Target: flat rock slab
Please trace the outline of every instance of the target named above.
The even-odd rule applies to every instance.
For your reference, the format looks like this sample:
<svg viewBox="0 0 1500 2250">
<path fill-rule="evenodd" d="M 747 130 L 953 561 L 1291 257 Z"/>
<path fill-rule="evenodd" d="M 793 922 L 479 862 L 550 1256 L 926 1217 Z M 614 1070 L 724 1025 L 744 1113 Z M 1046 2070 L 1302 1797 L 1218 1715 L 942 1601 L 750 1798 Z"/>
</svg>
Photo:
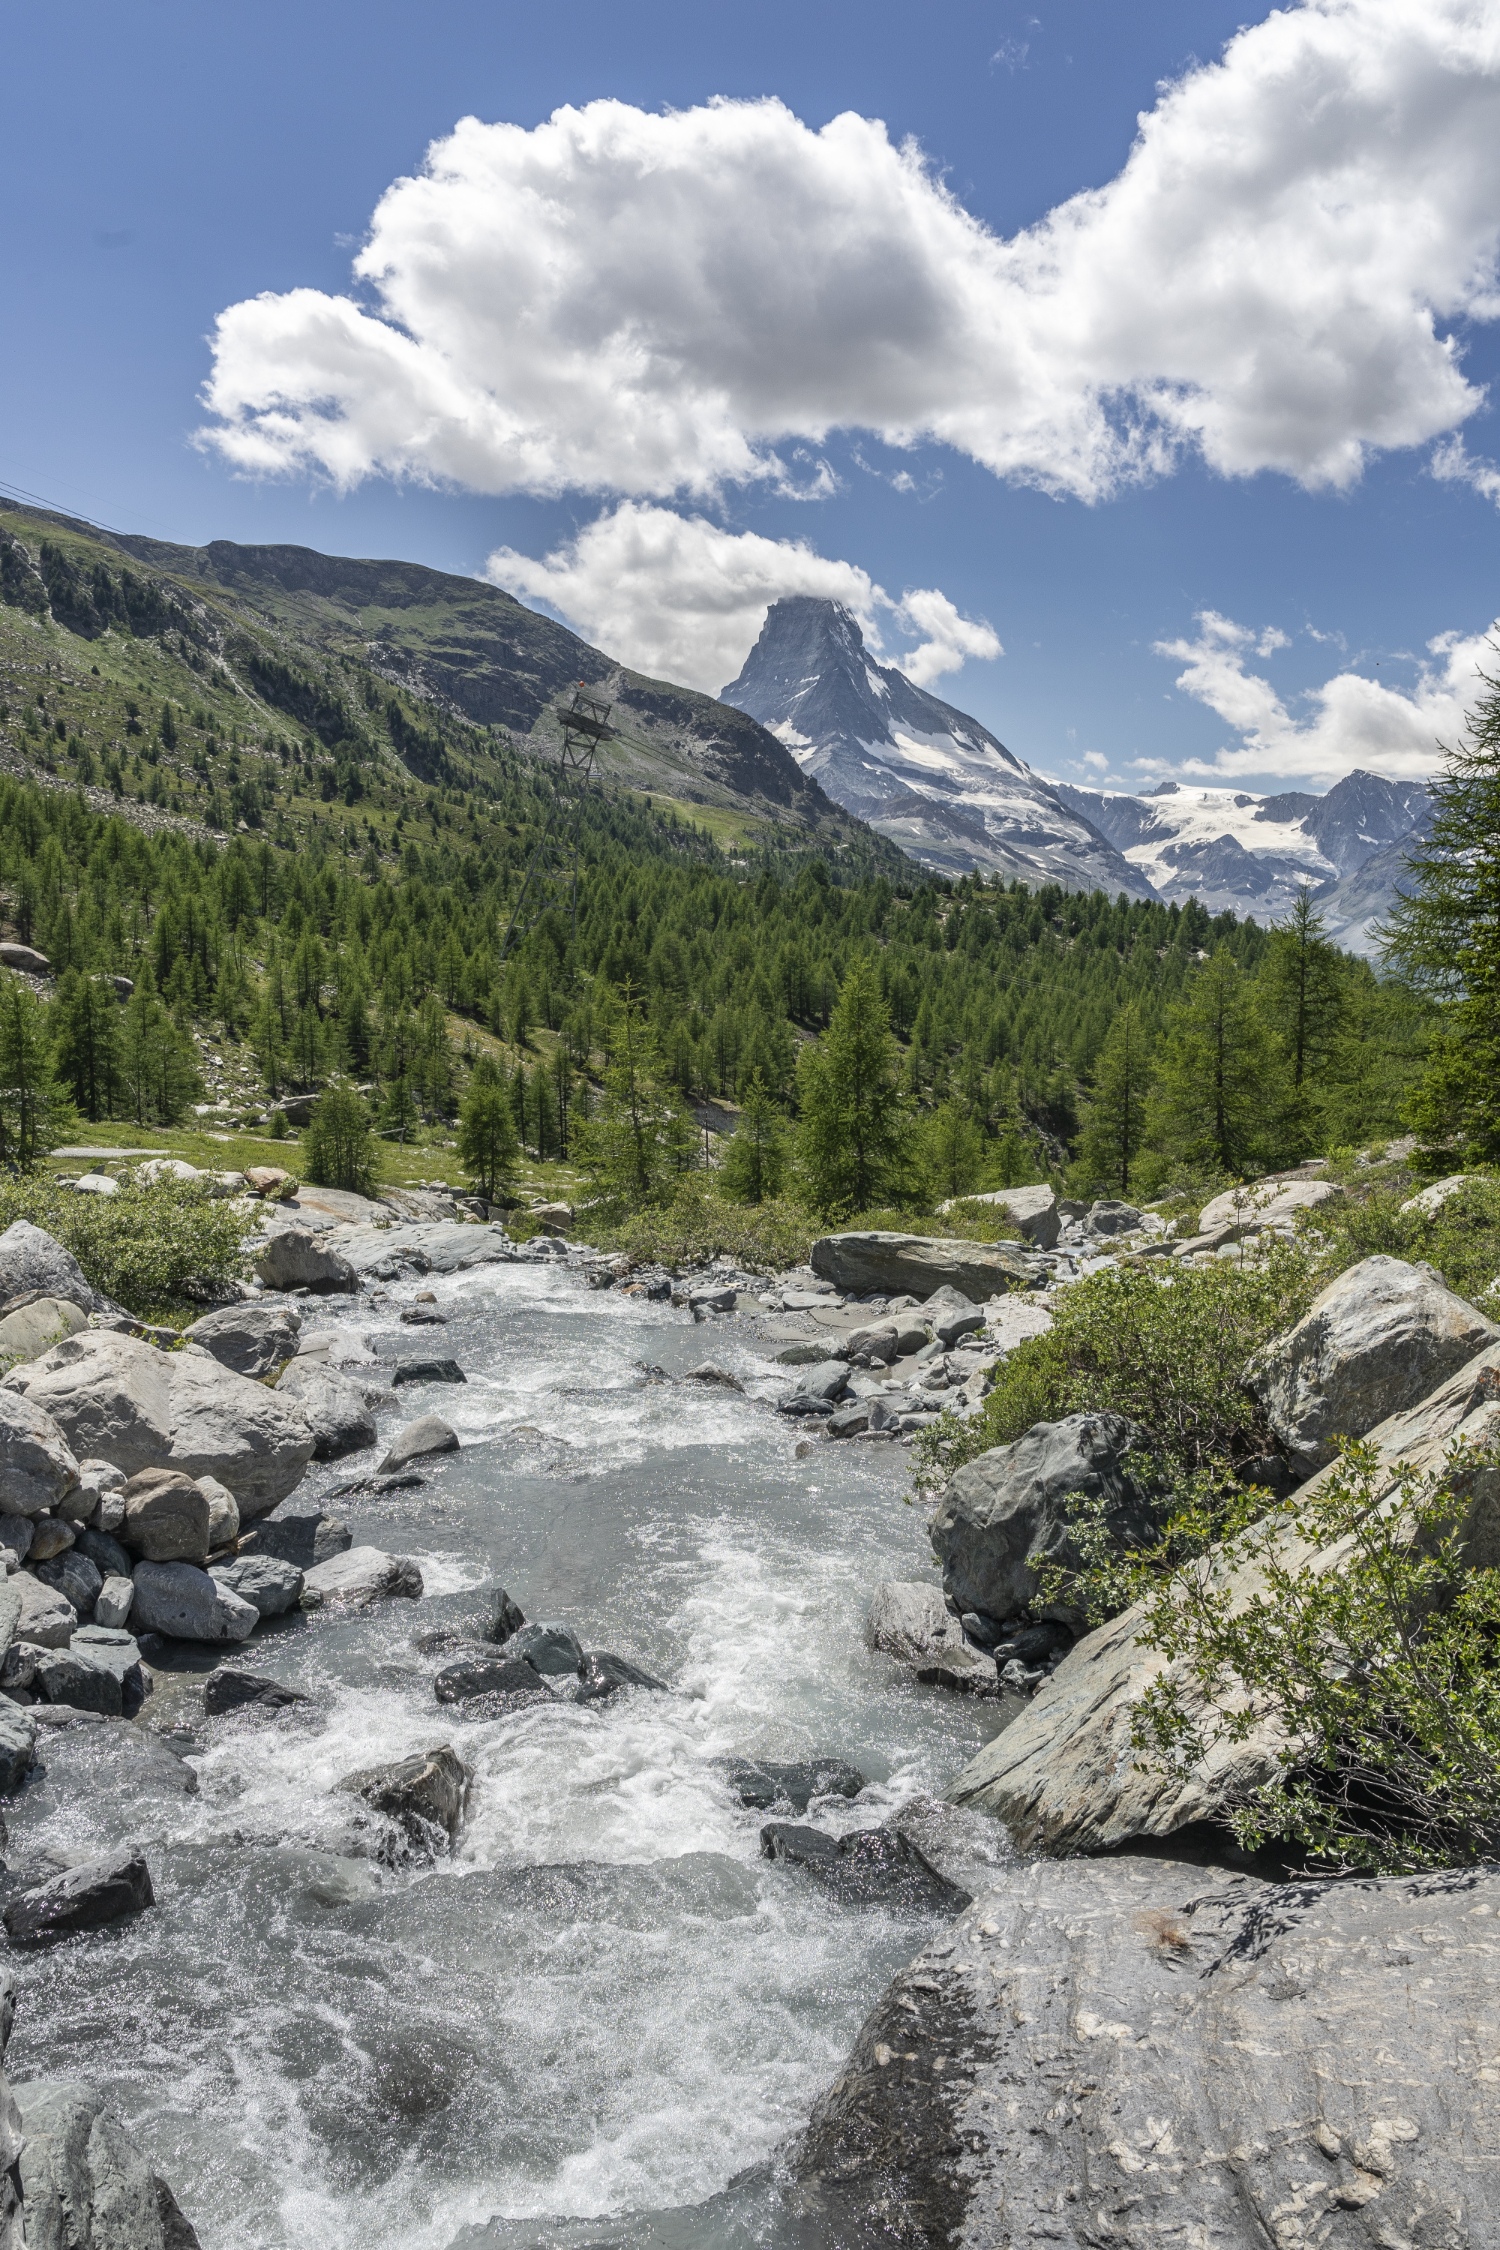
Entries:
<svg viewBox="0 0 1500 2250">
<path fill-rule="evenodd" d="M 814 1242 L 811 1255 L 814 1270 L 836 1287 L 853 1293 L 910 1294 L 924 1300 L 940 1287 L 948 1284 L 976 1304 L 1015 1288 L 1028 1288 L 1046 1269 L 1037 1258 L 1012 1245 L 993 1245 L 880 1231 L 835 1234 Z"/>
<path fill-rule="evenodd" d="M 979 2250 L 1002 2244 L 1153 2250 L 1166 2244 L 1224 2249 L 1471 2250 L 1500 2241 L 1500 2169 L 1493 2163 L 1495 2025 L 1500 2022 L 1500 1870 L 1272 1887 L 1168 1861 L 1127 1858 L 1017 1866 L 899 1974 L 866 2021 L 844 2072 L 816 2106 L 793 2162 L 808 2191 L 839 2216 L 852 2238 Z"/>
</svg>

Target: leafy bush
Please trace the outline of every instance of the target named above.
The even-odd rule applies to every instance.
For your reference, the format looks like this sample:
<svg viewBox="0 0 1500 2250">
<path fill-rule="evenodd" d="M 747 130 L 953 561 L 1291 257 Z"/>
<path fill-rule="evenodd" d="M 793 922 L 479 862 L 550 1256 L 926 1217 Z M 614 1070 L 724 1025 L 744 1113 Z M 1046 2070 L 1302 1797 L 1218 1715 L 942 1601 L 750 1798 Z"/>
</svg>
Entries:
<svg viewBox="0 0 1500 2250">
<path fill-rule="evenodd" d="M 817 1228 L 807 1212 L 784 1198 L 769 1198 L 754 1206 L 722 1201 L 700 1173 L 684 1180 L 669 1204 L 644 1208 L 612 1223 L 602 1223 L 592 1210 L 579 1213 L 578 1230 L 602 1248 L 622 1251 L 638 1263 L 656 1263 L 671 1267 L 686 1266 L 724 1254 L 751 1271 L 774 1272 L 806 1261 Z"/>
<path fill-rule="evenodd" d="M 1249 1851 L 1281 1838 L 1300 1843 L 1323 1869 L 1398 1872 L 1492 1859 L 1500 1850 L 1500 1570 L 1465 1568 L 1463 1489 L 1477 1474 L 1494 1483 L 1495 1452 L 1456 1444 L 1441 1475 L 1424 1479 L 1403 1465 L 1392 1493 L 1373 1446 L 1349 1443 L 1337 1470 L 1227 1541 L 1214 1555 L 1147 1589 L 1139 1640 L 1173 1662 L 1135 1707 L 1135 1746 L 1155 1770 L 1179 1776 L 1219 1744 L 1240 1742 L 1269 1719 L 1278 1735 L 1274 1774 L 1230 1809 L 1235 1834 Z M 1227 1573 L 1244 1565 L 1259 1573 L 1257 1591 L 1231 1588 Z M 1329 1567 L 1329 1548 L 1345 1549 Z"/>
<path fill-rule="evenodd" d="M 1234 1466 L 1268 1449 L 1258 1404 L 1241 1388 L 1240 1377 L 1251 1352 L 1300 1318 L 1323 1278 L 1315 1257 L 1301 1245 L 1276 1242 L 1264 1258 L 1171 1269 L 1154 1263 L 1120 1264 L 1075 1283 L 1061 1295 L 1050 1332 L 1020 1344 L 1004 1361 L 981 1413 L 966 1424 L 947 1413 L 916 1441 L 916 1487 L 933 1491 L 967 1460 L 1020 1436 L 1034 1424 L 1078 1412 L 1113 1411 L 1127 1416 L 1151 1433 L 1166 1476 L 1220 1475 L 1231 1478 Z"/>
<path fill-rule="evenodd" d="M 139 1316 L 182 1308 L 189 1284 L 220 1284 L 239 1271 L 245 1237 L 253 1230 L 254 1220 L 195 1182 L 162 1178 L 148 1182 L 126 1175 L 116 1196 L 81 1194 L 38 1175 L 0 1181 L 0 1231 L 22 1218 L 45 1230 L 73 1254 L 92 1285 Z"/>
<path fill-rule="evenodd" d="M 1432 1216 L 1402 1210 L 1415 1191 L 1409 1182 L 1357 1191 L 1318 1209 L 1308 1230 L 1327 1279 L 1370 1255 L 1383 1254 L 1434 1265 L 1454 1292 L 1499 1318 L 1500 1306 L 1486 1294 L 1500 1276 L 1500 1179 L 1477 1174 L 1452 1193 Z"/>
</svg>

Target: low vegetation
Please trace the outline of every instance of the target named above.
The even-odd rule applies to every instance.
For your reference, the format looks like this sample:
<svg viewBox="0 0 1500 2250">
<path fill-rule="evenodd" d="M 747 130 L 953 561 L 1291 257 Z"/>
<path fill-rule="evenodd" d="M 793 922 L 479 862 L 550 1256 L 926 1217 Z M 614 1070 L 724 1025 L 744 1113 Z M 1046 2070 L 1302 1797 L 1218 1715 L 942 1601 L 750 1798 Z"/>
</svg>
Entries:
<svg viewBox="0 0 1500 2250">
<path fill-rule="evenodd" d="M 94 1287 L 138 1316 L 180 1313 L 195 1290 L 207 1292 L 239 1273 L 245 1240 L 254 1222 L 229 1199 L 212 1197 L 204 1185 L 170 1178 L 147 1180 L 126 1172 L 116 1195 L 80 1194 L 40 1174 L 0 1179 L 0 1231 L 21 1219 L 44 1229 L 72 1253 Z"/>
</svg>

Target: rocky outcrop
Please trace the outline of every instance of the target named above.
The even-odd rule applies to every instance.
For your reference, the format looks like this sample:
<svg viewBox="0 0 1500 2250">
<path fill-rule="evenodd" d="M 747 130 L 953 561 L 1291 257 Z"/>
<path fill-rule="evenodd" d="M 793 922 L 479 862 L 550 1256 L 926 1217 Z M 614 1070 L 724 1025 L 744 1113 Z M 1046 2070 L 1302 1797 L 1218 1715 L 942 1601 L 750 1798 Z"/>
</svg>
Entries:
<svg viewBox="0 0 1500 2250">
<path fill-rule="evenodd" d="M 1169 1861 L 1125 1860 L 1015 1868 L 900 1973 L 866 2021 L 845 2071 L 817 2106 L 794 2160 L 805 2200 L 857 2239 L 954 2250 L 1052 2242 L 1073 2250 L 1160 2250 L 1166 2243 L 1241 2250 L 1474 2250 L 1500 2238 L 1500 2172 L 1487 2155 L 1493 2143 L 1495 2024 L 1500 2018 L 1500 1871 L 1270 1887 Z"/>
<path fill-rule="evenodd" d="M 34 2080 L 17 2087 L 15 2096 L 24 2142 L 18 2167 L 25 2208 L 26 2241 L 31 2250 L 199 2250 L 199 2238 L 164 2180 L 157 2176 L 118 2120 L 106 2109 L 102 2093 L 81 2081 Z M 0 2250 L 13 2249 L 0 2218 Z"/>
<path fill-rule="evenodd" d="M 1131 1741 L 1132 1709 L 1150 1682 L 1165 1669 L 1165 1660 L 1134 1641 L 1141 1610 L 1135 1606 L 1078 1642 L 1018 1719 L 970 1762 L 947 1791 L 948 1801 L 997 1814 L 1023 1849 L 1063 1853 L 1107 1850 L 1148 1837 L 1160 1843 L 1198 1821 L 1221 1822 L 1243 1792 L 1272 1777 L 1279 1738 L 1268 1729 L 1212 1750 L 1204 1764 L 1171 1776 L 1143 1766 Z M 1396 1464 L 1407 1461 L 1422 1474 L 1441 1470 L 1449 1441 L 1459 1435 L 1480 1444 L 1500 1441 L 1500 1347 L 1490 1348 L 1414 1408 L 1392 1416 L 1369 1435 L 1382 1465 L 1376 1500 L 1396 1490 Z M 1462 1534 L 1475 1567 L 1500 1567 L 1500 1470 L 1473 1479 Z M 1347 1541 L 1312 1550 L 1287 1538 L 1286 1561 L 1335 1571 L 1348 1556 Z M 1247 1598 L 1259 1588 L 1261 1575 L 1249 1565 L 1230 1582 Z M 1318 1478 L 1305 1491 L 1314 1501 Z"/>
<path fill-rule="evenodd" d="M 294 1489 L 313 1454 L 313 1434 L 306 1417 L 292 1401 L 224 1367 L 202 1350 L 163 1352 L 139 1339 L 110 1330 L 73 1336 L 32 1364 L 15 1369 L 0 1382 L 0 1392 L 13 1392 L 46 1410 L 76 1455 L 99 1457 L 131 1475 L 149 1468 L 175 1468 L 191 1477 L 214 1476 L 233 1495 L 243 1518 L 265 1513 Z"/>
<path fill-rule="evenodd" d="M 1134 1471 L 1151 1446 L 1146 1433 L 1122 1416 L 1107 1413 L 1071 1415 L 1056 1423 L 1039 1423 L 1011 1444 L 991 1449 L 963 1466 L 940 1497 L 929 1530 L 944 1576 L 944 1591 L 964 1610 L 974 1610 L 1002 1620 L 1036 1605 L 1042 1565 L 1078 1569 L 1083 1558 L 1072 1537 L 1082 1502 L 1104 1502 L 1106 1527 L 1122 1544 L 1134 1548 L 1151 1543 L 1164 1521 L 1164 1508 Z M 1054 1600 L 1039 1613 L 1081 1623 L 1077 1612 Z"/>
<path fill-rule="evenodd" d="M 1322 1291 L 1298 1325 L 1258 1353 L 1247 1373 L 1247 1385 L 1261 1403 L 1275 1434 L 1304 1475 L 1332 1461 L 1338 1437 L 1361 1437 L 1388 1416 L 1414 1405 L 1500 1336 L 1498 1327 L 1449 1290 L 1431 1267 L 1377 1255 L 1347 1270 Z"/>
<path fill-rule="evenodd" d="M 908 1294 L 924 1300 L 946 1283 L 976 1304 L 1014 1288 L 1027 1288 L 1046 1273 L 1034 1257 L 1010 1244 L 986 1244 L 880 1231 L 844 1233 L 821 1238 L 812 1245 L 811 1262 L 814 1273 L 845 1293 Z"/>
</svg>

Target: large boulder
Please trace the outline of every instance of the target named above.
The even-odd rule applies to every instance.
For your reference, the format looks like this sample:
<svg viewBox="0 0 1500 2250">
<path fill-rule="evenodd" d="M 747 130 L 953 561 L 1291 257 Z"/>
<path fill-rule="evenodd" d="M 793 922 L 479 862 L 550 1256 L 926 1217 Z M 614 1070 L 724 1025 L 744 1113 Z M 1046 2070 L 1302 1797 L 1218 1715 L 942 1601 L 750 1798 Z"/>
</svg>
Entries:
<svg viewBox="0 0 1500 2250">
<path fill-rule="evenodd" d="M 272 1554 L 257 1553 L 238 1557 L 231 1563 L 211 1566 L 209 1573 L 214 1582 L 252 1605 L 262 1618 L 285 1614 L 298 1605 L 304 1586 L 304 1571 L 296 1565 Z"/>
<path fill-rule="evenodd" d="M 305 1588 L 336 1606 L 362 1608 L 387 1597 L 420 1599 L 424 1590 L 420 1568 L 412 1558 L 392 1555 L 370 1546 L 355 1546 L 305 1571 Z"/>
<path fill-rule="evenodd" d="M 87 1315 L 79 1305 L 61 1297 L 36 1295 L 0 1318 L 0 1361 L 8 1365 L 25 1362 L 37 1357 L 68 1335 L 77 1333 L 87 1325 Z"/>
<path fill-rule="evenodd" d="M 924 1300 L 946 1283 L 975 1303 L 1032 1284 L 1047 1271 L 1033 1256 L 1010 1244 L 986 1244 L 880 1231 L 835 1234 L 813 1242 L 810 1260 L 815 1273 L 846 1294 L 909 1294 Z"/>
<path fill-rule="evenodd" d="M 1106 1526 L 1122 1544 L 1135 1548 L 1150 1542 L 1164 1521 L 1163 1506 L 1138 1473 L 1139 1460 L 1151 1447 L 1146 1433 L 1121 1415 L 1075 1414 L 1054 1423 L 1038 1423 L 1009 1445 L 993 1448 L 962 1467 L 940 1497 L 929 1530 L 944 1575 L 944 1590 L 961 1608 L 1004 1619 L 1036 1604 L 1042 1565 L 1078 1568 L 1084 1559 L 1072 1536 L 1084 1503 L 1104 1502 Z M 1054 1602 L 1043 1613 L 1071 1618 L 1075 1613 Z"/>
<path fill-rule="evenodd" d="M 254 1380 L 264 1379 L 296 1354 L 301 1326 L 300 1314 L 291 1306 L 243 1303 L 212 1312 L 192 1324 L 185 1332 L 189 1340 L 202 1346 L 211 1356 L 234 1372 Z"/>
<path fill-rule="evenodd" d="M 9 1638 L 36 1646 L 54 1648 L 67 1647 L 77 1623 L 77 1611 L 62 1592 L 43 1583 L 29 1571 L 22 1570 L 4 1588 L 5 1595 L 14 1595 L 16 1602 L 15 1620 Z"/>
<path fill-rule="evenodd" d="M 174 1639 L 210 1643 L 243 1641 L 255 1630 L 261 1612 L 231 1589 L 216 1582 L 207 1571 L 181 1561 L 158 1563 L 143 1561 L 132 1574 L 135 1591 L 130 1621 L 137 1632 L 155 1631 Z"/>
<path fill-rule="evenodd" d="M 13 1944 L 42 1942 L 74 1932 L 96 1930 L 125 1916 L 145 1911 L 156 1903 L 146 1860 L 126 1845 L 105 1858 L 80 1863 L 36 1886 L 13 1895 L 4 1908 L 3 1923 Z"/>
<path fill-rule="evenodd" d="M 64 1300 L 89 1313 L 106 1309 L 107 1301 L 88 1281 L 74 1256 L 50 1235 L 27 1220 L 17 1220 L 0 1235 L 0 1304 L 8 1304 L 17 1297 L 43 1295 Z"/>
<path fill-rule="evenodd" d="M 964 1198 L 952 1198 L 938 1207 L 944 1214 L 958 1201 L 994 1206 L 1002 1211 L 1029 1244 L 1038 1250 L 1049 1250 L 1056 1245 L 1061 1227 L 1056 1192 L 1047 1185 L 1033 1185 L 998 1190 Z"/>
<path fill-rule="evenodd" d="M 0 1392 L 15 1392 L 49 1412 L 69 1446 L 80 1456 L 99 1456 L 131 1474 L 153 1467 L 174 1467 L 193 1477 L 212 1475 L 228 1489 L 246 1519 L 266 1512 L 295 1488 L 313 1454 L 313 1431 L 296 1403 L 236 1373 L 198 1349 L 166 1353 L 139 1339 L 110 1330 L 73 1336 L 36 1361 L 0 1379 Z"/>
<path fill-rule="evenodd" d="M 1343 1191 L 1336 1183 L 1314 1178 L 1297 1178 L 1281 1180 L 1268 1180 L 1226 1190 L 1203 1207 L 1199 1218 L 1198 1235 L 1217 1235 L 1226 1242 L 1260 1231 L 1290 1232 L 1298 1217 L 1342 1196 Z"/>
<path fill-rule="evenodd" d="M 865 1636 L 868 1646 L 912 1666 L 920 1682 L 991 1696 L 999 1693 L 996 1663 L 968 1645 L 958 1618 L 949 1611 L 940 1588 L 928 1582 L 884 1581 L 875 1586 L 866 1620 Z"/>
<path fill-rule="evenodd" d="M 53 1508 L 80 1484 L 79 1461 L 58 1423 L 41 1404 L 0 1386 L 0 1515 L 34 1517 Z"/>
<path fill-rule="evenodd" d="M 805 2193 L 839 2220 L 838 2238 L 974 2249 L 1003 2244 L 1254 2250 L 1472 2250 L 1500 2240 L 1500 2167 L 1475 2152 L 1493 2147 L 1495 2025 L 1500 2019 L 1500 1870 L 1270 1886 L 1170 1861 L 1128 1859 L 1015 1865 L 897 1976 L 863 2025 L 848 2064 L 816 2107 L 793 2160 Z"/>
<path fill-rule="evenodd" d="M 1272 1724 L 1212 1748 L 1203 1763 L 1166 1774 L 1144 1764 L 1132 1740 L 1132 1712 L 1168 1661 L 1134 1639 L 1143 1614 L 1137 1604 L 1075 1644 L 1013 1725 L 976 1755 L 947 1790 L 948 1801 L 998 1815 L 1022 1849 L 1064 1853 L 1102 1851 L 1150 1838 L 1159 1844 L 1198 1822 L 1221 1823 L 1244 1794 L 1274 1776 L 1281 1737 Z M 1415 1407 L 1391 1417 L 1369 1435 L 1379 1463 L 1376 1505 L 1397 1490 L 1397 1465 L 1406 1462 L 1422 1475 L 1442 1470 L 1448 1445 L 1458 1435 L 1479 1445 L 1500 1443 L 1500 1351 L 1489 1349 Z M 1458 1528 L 1473 1567 L 1500 1567 L 1500 1469 L 1478 1473 L 1465 1483 L 1466 1512 Z M 1288 1567 L 1335 1571 L 1350 1557 L 1349 1540 L 1314 1549 L 1286 1536 L 1283 1555 Z M 1247 1563 L 1227 1581 L 1234 1595 L 1246 1599 L 1264 1590 L 1263 1572 Z M 1200 1690 L 1179 1674 L 1179 1686 L 1190 1715 L 1204 1716 Z M 1320 1472 L 1300 1496 L 1315 1506 L 1319 1482 L 1338 1473 L 1332 1466 Z"/>
<path fill-rule="evenodd" d="M 137 1473 L 125 1486 L 125 1521 L 122 1530 L 123 1545 L 139 1557 L 155 1562 L 178 1560 L 204 1563 L 210 1550 L 211 1504 L 198 1482 L 177 1469 L 152 1468 Z"/>
<path fill-rule="evenodd" d="M 327 1462 L 375 1445 L 376 1425 L 361 1385 L 323 1362 L 292 1360 L 275 1386 L 279 1397 L 292 1399 L 306 1416 L 314 1434 L 314 1459 Z"/>
<path fill-rule="evenodd" d="M 304 1287 L 318 1292 L 347 1291 L 358 1286 L 354 1268 L 337 1252 L 323 1247 L 314 1235 L 305 1228 L 292 1227 L 278 1231 L 255 1257 L 255 1270 L 267 1287 L 278 1291 Z"/>
<path fill-rule="evenodd" d="M 1246 1373 L 1247 1385 L 1265 1409 L 1270 1426 L 1297 1466 L 1308 1473 L 1334 1460 L 1338 1437 L 1361 1437 L 1387 1417 L 1414 1405 L 1500 1336 L 1500 1329 L 1446 1287 L 1431 1267 L 1376 1255 L 1342 1273 L 1319 1295 L 1298 1325 L 1259 1352 Z"/>
<path fill-rule="evenodd" d="M 15 2089 L 25 2140 L 19 2167 L 25 2210 L 26 2238 L 32 2250 L 198 2250 L 199 2238 L 165 2182 L 157 2175 L 118 2120 L 106 2110 L 102 2093 L 80 2081 L 31 2080 Z M 0 2250 L 6 2250 L 6 2238 L 0 2222 Z"/>
</svg>

